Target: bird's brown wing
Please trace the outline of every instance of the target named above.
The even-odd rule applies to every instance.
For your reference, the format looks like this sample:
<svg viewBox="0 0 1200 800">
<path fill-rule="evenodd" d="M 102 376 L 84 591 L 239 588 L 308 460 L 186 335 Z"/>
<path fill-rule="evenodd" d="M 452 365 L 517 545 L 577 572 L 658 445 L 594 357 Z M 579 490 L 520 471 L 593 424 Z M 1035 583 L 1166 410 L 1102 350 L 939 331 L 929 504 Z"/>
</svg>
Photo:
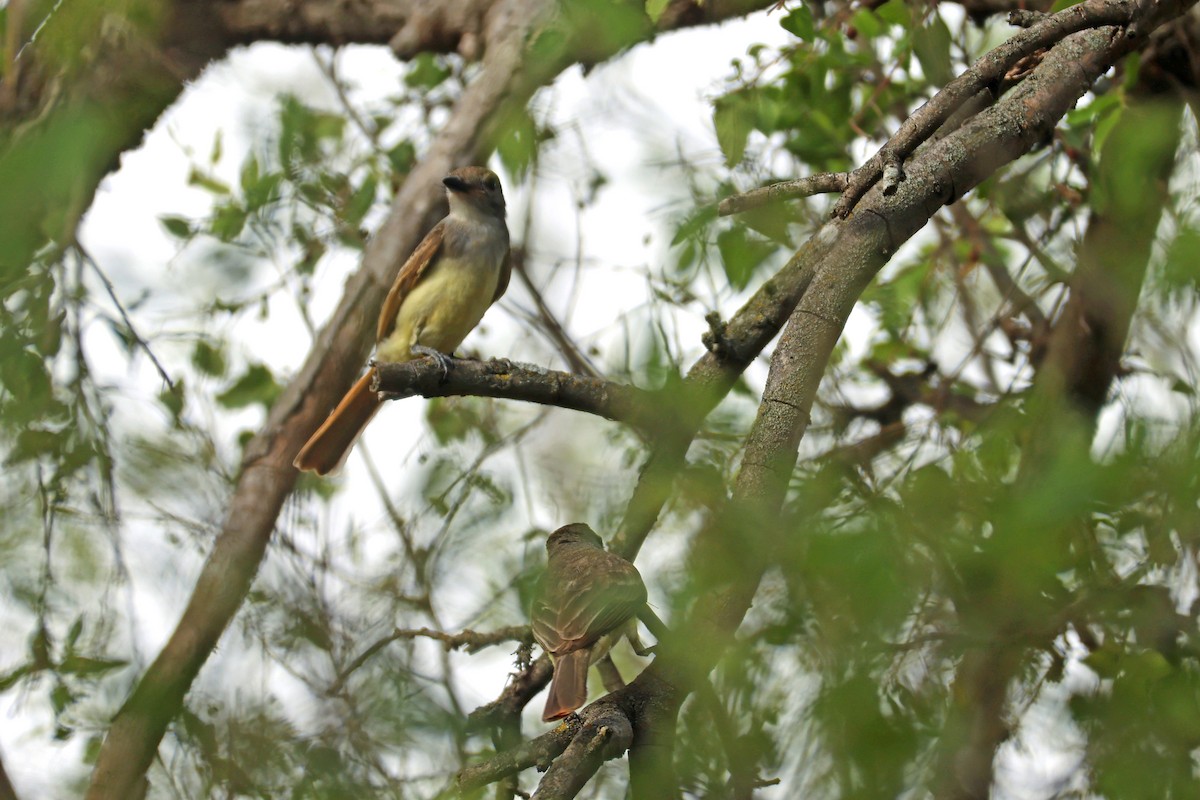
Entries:
<svg viewBox="0 0 1200 800">
<path fill-rule="evenodd" d="M 599 569 L 571 565 L 572 569 L 555 574 L 548 573 L 533 607 L 532 627 L 535 638 L 548 652 L 558 656 L 592 645 L 601 637 L 615 629 L 632 617 L 646 601 L 646 589 L 637 570 L 628 561 L 602 551 L 592 551 L 591 557 L 605 561 Z M 595 580 L 597 576 L 602 576 L 602 583 Z"/>
<path fill-rule="evenodd" d="M 390 335 L 394 327 L 398 313 L 405 298 L 434 262 L 443 243 L 445 227 L 444 219 L 430 230 L 409 257 L 399 272 L 383 304 L 378 321 L 376 341 L 381 342 Z"/>
</svg>

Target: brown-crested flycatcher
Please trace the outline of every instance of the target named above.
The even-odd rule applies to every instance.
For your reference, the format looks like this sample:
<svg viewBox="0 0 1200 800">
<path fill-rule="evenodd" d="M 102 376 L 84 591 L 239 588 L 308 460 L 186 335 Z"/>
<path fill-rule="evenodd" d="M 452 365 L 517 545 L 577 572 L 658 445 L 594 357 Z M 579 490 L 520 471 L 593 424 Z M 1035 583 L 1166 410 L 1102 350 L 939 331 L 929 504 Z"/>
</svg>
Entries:
<svg viewBox="0 0 1200 800">
<path fill-rule="evenodd" d="M 586 524 L 577 523 L 564 526 L 550 534 L 546 544 L 548 556 L 547 569 L 538 586 L 532 606 L 532 631 L 535 639 L 554 661 L 554 670 L 543 715 L 544 722 L 561 719 L 583 705 L 587 699 L 587 675 L 589 666 L 602 658 L 623 635 L 629 635 L 638 650 L 635 615 L 646 604 L 647 592 L 638 570 L 627 560 L 605 550 L 601 538 Z"/>
<path fill-rule="evenodd" d="M 498 176 L 484 167 L 472 166 L 455 169 L 444 178 L 450 213 L 429 231 L 399 272 L 383 304 L 376 333 L 376 359 L 381 362 L 401 362 L 424 356 L 433 357 L 446 369 L 445 354 L 450 354 L 478 323 L 489 306 L 503 294 L 510 280 L 509 236 L 505 221 L 506 206 Z M 358 380 L 294 459 L 294 467 L 324 475 L 338 468 L 382 402 L 370 388 L 376 370 L 372 367 Z"/>
</svg>

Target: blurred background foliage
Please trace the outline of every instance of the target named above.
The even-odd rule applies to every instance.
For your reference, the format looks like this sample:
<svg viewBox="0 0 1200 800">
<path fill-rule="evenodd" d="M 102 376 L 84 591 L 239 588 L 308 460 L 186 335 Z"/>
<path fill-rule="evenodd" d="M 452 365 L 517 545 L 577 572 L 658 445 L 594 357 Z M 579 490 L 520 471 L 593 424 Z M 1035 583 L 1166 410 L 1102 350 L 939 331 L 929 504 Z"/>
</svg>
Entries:
<svg viewBox="0 0 1200 800">
<path fill-rule="evenodd" d="M 713 726 L 699 703 L 684 706 L 676 763 L 686 795 L 730 797 L 747 777 L 782 781 L 762 796 L 889 798 L 940 790 L 946 749 L 959 746 L 958 714 L 988 699 L 965 694 L 966 652 L 992 653 L 1005 697 L 997 792 L 1003 797 L 1198 797 L 1200 667 L 1195 613 L 1200 516 L 1196 285 L 1200 260 L 1195 119 L 1178 96 L 1148 87 L 1131 58 L 1062 121 L 1053 139 L 938 215 L 868 287 L 824 379 L 784 511 L 765 540 L 774 565 L 736 644 L 714 675 L 729 727 Z M 167 284 L 116 283 L 73 233 L 89 202 L 80 177 L 115 167 L 121 131 L 162 85 L 94 82 L 25 126 L 0 126 L 0 496 L 0 593 L 4 603 L 0 698 L 25 723 L 3 752 L 11 766 L 24 749 L 70 756 L 47 786 L 63 798 L 77 793 L 108 722 L 168 630 L 221 521 L 241 449 L 293 369 L 272 357 L 290 336 L 297 359 L 321 323 L 318 295 L 338 288 L 394 193 L 471 75 L 459 57 L 418 56 L 389 96 L 363 101 L 331 51 L 311 52 L 338 103 L 282 93 L 246 148 L 231 156 L 221 135 L 192 159 L 186 183 L 208 195 L 206 212 L 158 214 L 178 248 Z M 569 413 L 465 397 L 419 402 L 420 445 L 371 440 L 345 480 L 309 481 L 285 511 L 252 594 L 173 725 L 150 775 L 152 797 L 401 797 L 437 795 L 463 763 L 495 745 L 466 716 L 503 686 L 516 643 L 468 655 L 392 629 L 487 630 L 524 621 L 545 530 L 574 519 L 614 531 L 647 446 L 632 433 Z M 611 264 L 600 241 L 557 255 L 537 233 L 576 225 L 614 186 L 606 168 L 554 114 L 549 90 L 511 128 L 497 152 L 529 278 L 579 349 L 606 376 L 648 387 L 668 386 L 700 355 L 704 313 L 730 314 L 825 220 L 831 200 L 819 197 L 720 219 L 718 199 L 769 182 L 858 166 L 914 109 L 1011 31 L 999 21 L 971 22 L 956 6 L 788 3 L 756 23 L 787 31 L 786 45 L 755 44 L 731 65 L 711 100 L 710 153 L 646 152 L 644 159 L 690 201 L 666 192 L 641 262 Z M 1117 377 L 1095 418 L 1036 402 L 1049 334 L 1080 281 L 1082 241 L 1099 220 L 1146 239 L 1149 250 L 1121 291 L 1136 307 Z M 685 571 L 689 538 L 726 499 L 762 387 L 768 351 L 707 421 L 640 565 L 659 609 L 685 609 L 696 590 Z M 155 4 L 124 3 L 119 33 L 74 7 L 49 15 L 43 58 L 66 73 L 82 45 L 130 48 L 156 29 Z M 485 353 L 562 366 L 531 292 L 520 282 L 484 325 Z M 612 322 L 587 330 L 572 325 L 584 280 L 617 268 L 645 292 L 610 297 Z M 537 194 L 563 152 L 583 165 L 567 208 L 550 216 Z M 619 797 L 625 779 L 610 764 L 584 794 Z M 627 678 L 643 662 L 618 654 Z"/>
</svg>

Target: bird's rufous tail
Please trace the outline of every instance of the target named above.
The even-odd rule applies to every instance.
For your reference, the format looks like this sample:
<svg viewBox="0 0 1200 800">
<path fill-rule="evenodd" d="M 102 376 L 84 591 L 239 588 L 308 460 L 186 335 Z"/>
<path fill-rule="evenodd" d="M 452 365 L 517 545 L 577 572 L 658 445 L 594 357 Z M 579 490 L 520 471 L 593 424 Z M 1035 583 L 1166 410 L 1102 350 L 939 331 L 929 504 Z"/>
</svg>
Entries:
<svg viewBox="0 0 1200 800">
<path fill-rule="evenodd" d="M 590 648 L 583 648 L 559 657 L 556 661 L 543 715 L 543 722 L 549 722 L 566 716 L 585 704 L 587 699 L 587 679 L 591 653 Z"/>
<path fill-rule="evenodd" d="M 359 436 L 381 405 L 378 395 L 369 387 L 376 371 L 372 367 L 352 387 L 325 421 L 300 450 L 292 464 L 301 471 L 313 471 L 320 475 L 326 475 L 339 469 Z"/>
</svg>

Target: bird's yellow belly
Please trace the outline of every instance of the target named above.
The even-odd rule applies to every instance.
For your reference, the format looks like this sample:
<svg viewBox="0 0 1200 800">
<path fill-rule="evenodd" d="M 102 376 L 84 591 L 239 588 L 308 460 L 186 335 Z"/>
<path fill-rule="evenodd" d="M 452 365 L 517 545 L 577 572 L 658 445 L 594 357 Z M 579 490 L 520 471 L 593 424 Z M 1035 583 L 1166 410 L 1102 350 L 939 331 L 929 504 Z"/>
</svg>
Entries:
<svg viewBox="0 0 1200 800">
<path fill-rule="evenodd" d="M 479 322 L 493 300 L 500 272 L 500 264 L 481 269 L 478 265 L 466 265 L 460 261 L 442 256 L 433 269 L 421 279 L 402 302 L 393 332 L 377 345 L 377 357 L 380 361 L 399 362 L 413 359 L 412 346 L 418 344 L 448 354 L 458 347 L 466 336 Z"/>
</svg>

